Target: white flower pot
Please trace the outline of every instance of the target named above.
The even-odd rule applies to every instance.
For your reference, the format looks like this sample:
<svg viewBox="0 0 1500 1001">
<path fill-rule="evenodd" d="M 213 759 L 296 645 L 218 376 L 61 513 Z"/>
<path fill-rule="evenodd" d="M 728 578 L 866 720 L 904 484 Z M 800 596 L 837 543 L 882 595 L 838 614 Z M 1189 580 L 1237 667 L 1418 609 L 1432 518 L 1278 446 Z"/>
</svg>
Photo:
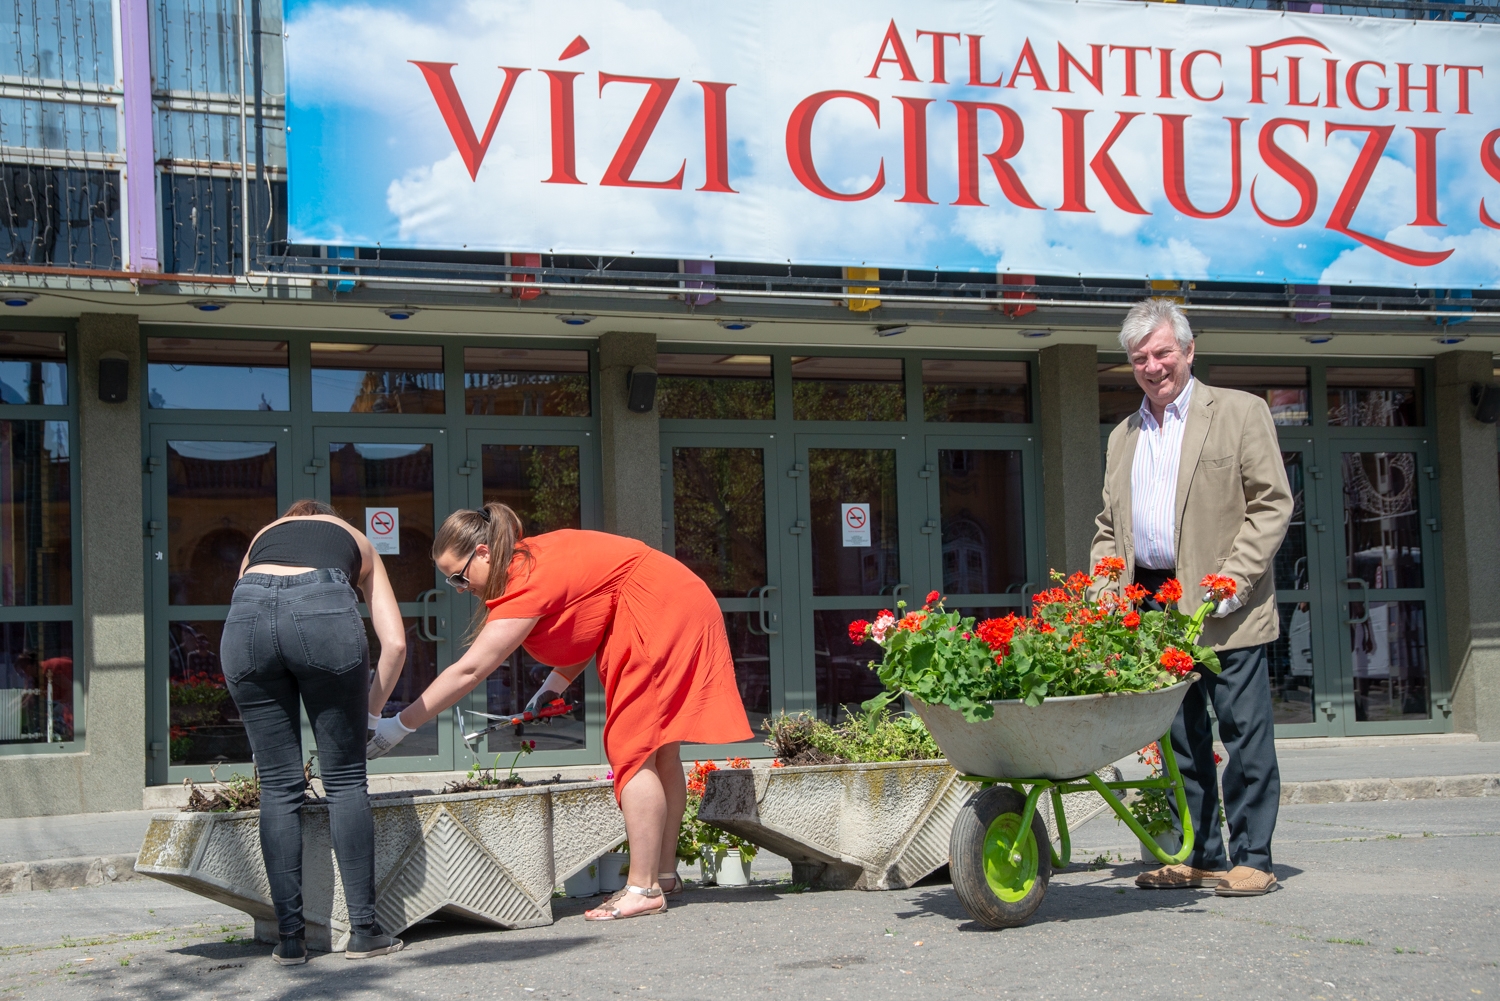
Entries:
<svg viewBox="0 0 1500 1001">
<path fill-rule="evenodd" d="M 605 893 L 612 893 L 627 886 L 630 861 L 629 853 L 613 851 L 604 854 L 599 861 L 599 890 Z"/>
<path fill-rule="evenodd" d="M 1168 854 L 1175 854 L 1181 847 L 1180 833 L 1174 830 L 1155 836 L 1154 840 L 1161 849 Z M 1159 859 L 1153 854 L 1144 840 L 1141 844 L 1141 861 L 1152 864 L 1161 864 Z"/>
<path fill-rule="evenodd" d="M 723 853 L 705 852 L 700 855 L 699 863 L 700 867 L 700 883 L 704 886 L 718 885 L 719 864 Z"/>
<path fill-rule="evenodd" d="M 599 865 L 595 861 L 564 881 L 564 889 L 566 896 L 571 898 L 588 897 L 598 894 L 600 889 L 599 882 Z"/>
<path fill-rule="evenodd" d="M 750 885 L 751 860 L 743 857 L 741 850 L 737 849 L 727 849 L 719 861 L 718 882 L 719 886 L 746 886 Z"/>
</svg>

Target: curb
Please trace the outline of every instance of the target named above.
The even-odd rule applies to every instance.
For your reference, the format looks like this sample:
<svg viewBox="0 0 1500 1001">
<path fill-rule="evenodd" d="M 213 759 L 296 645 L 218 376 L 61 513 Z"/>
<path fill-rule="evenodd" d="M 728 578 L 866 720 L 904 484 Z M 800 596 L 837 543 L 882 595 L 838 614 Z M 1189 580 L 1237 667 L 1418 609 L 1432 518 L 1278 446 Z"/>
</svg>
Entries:
<svg viewBox="0 0 1500 1001">
<path fill-rule="evenodd" d="M 64 889 L 98 885 L 137 879 L 138 875 L 135 870 L 136 854 L 95 857 L 86 857 L 0 864 L 0 895 L 19 892 Z"/>
<path fill-rule="evenodd" d="M 1500 796 L 1500 774 L 1473 774 L 1469 775 L 1380 779 L 1326 780 L 1282 783 L 1280 805 L 1485 797 Z"/>
</svg>

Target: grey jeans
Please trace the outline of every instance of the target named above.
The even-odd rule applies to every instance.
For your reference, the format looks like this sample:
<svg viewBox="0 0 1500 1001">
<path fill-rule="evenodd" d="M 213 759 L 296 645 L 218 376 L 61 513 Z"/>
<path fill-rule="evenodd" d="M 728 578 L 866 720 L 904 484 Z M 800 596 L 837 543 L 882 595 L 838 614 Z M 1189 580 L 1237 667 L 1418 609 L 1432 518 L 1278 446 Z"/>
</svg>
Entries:
<svg viewBox="0 0 1500 1001">
<path fill-rule="evenodd" d="M 331 835 L 353 928 L 363 930 L 375 927 L 374 836 L 366 783 L 366 708 L 369 686 L 369 649 L 355 594 L 343 570 L 325 569 L 291 576 L 251 573 L 237 581 L 222 636 L 221 661 L 227 685 L 246 727 L 261 781 L 260 839 L 280 934 L 291 937 L 303 931 L 301 809 L 306 788 L 297 701 L 305 706 L 318 751 L 318 772 L 327 794 Z"/>
</svg>

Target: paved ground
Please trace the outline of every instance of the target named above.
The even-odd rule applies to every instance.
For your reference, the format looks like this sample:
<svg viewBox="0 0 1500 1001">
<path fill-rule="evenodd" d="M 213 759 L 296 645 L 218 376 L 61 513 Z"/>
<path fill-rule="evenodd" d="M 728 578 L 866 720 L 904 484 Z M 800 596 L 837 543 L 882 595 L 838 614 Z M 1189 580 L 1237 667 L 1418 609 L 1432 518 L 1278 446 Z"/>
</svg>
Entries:
<svg viewBox="0 0 1500 1001">
<path fill-rule="evenodd" d="M 450 998 L 559 999 L 832 999 L 1009 997 L 1394 999 L 1497 997 L 1500 983 L 1500 800 L 1470 799 L 1287 807 L 1278 833 L 1277 870 L 1285 888 L 1265 898 L 1226 901 L 1205 892 L 1140 891 L 1133 887 L 1135 847 L 1109 819 L 1079 829 L 1077 859 L 1111 858 L 1108 864 L 1078 865 L 1054 878 L 1049 896 L 1029 926 L 1000 932 L 981 930 L 968 919 L 948 885 L 934 884 L 897 892 L 794 892 L 784 883 L 751 888 L 688 891 L 669 915 L 611 926 L 584 923 L 581 901 L 557 901 L 557 924 L 529 931 L 497 932 L 433 922 L 407 934 L 409 949 L 399 956 L 357 963 L 321 953 L 306 967 L 284 970 L 269 963 L 266 947 L 243 941 L 249 926 L 239 913 L 151 881 L 0 897 L 0 998 L 71 999 L 105 998 L 390 999 Z"/>
</svg>

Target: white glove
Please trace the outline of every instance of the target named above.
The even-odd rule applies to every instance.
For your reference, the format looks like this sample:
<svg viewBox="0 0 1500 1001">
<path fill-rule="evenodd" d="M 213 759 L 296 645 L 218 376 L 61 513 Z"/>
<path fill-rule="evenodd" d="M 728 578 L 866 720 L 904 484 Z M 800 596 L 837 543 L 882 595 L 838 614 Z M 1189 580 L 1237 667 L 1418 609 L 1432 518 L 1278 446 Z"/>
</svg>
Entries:
<svg viewBox="0 0 1500 1001">
<path fill-rule="evenodd" d="M 1236 595 L 1220 601 L 1212 615 L 1213 618 L 1224 618 L 1233 613 L 1241 608 L 1243 604 L 1239 596 Z"/>
<path fill-rule="evenodd" d="M 563 696 L 570 684 L 569 680 L 558 672 L 552 671 L 542 686 L 532 697 L 525 707 L 526 711 L 535 713 L 557 699 Z"/>
<path fill-rule="evenodd" d="M 367 712 L 368 721 L 367 726 L 367 730 L 375 730 L 379 725 L 382 718 L 381 716 Z"/>
<path fill-rule="evenodd" d="M 402 724 L 399 713 L 393 716 L 381 718 L 375 727 L 374 732 L 367 744 L 367 759 L 375 759 L 388 753 L 408 735 L 416 731 Z"/>
</svg>

